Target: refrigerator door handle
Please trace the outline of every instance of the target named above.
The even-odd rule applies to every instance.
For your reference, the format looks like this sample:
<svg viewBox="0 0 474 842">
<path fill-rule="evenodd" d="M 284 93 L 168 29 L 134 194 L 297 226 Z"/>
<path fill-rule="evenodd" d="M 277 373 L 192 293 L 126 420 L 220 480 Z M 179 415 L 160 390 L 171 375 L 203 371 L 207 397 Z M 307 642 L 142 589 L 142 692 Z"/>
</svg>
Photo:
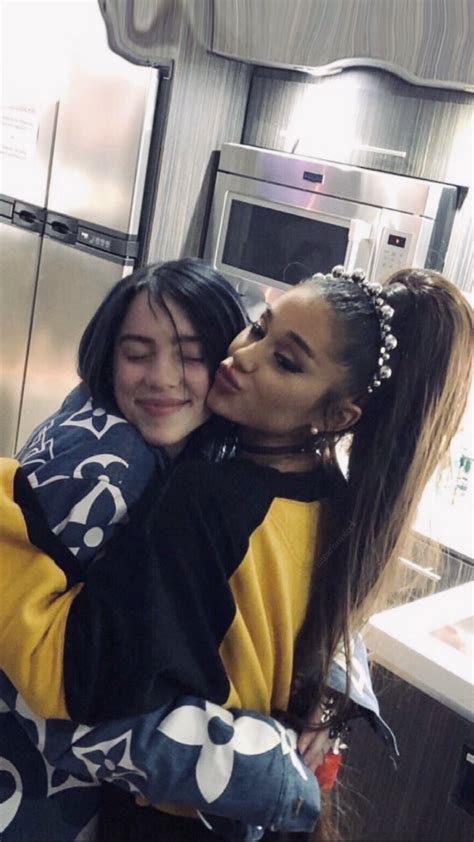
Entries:
<svg viewBox="0 0 474 842">
<path fill-rule="evenodd" d="M 39 230 L 39 228 L 43 228 L 43 224 L 38 218 L 35 214 L 30 211 L 26 210 L 21 210 L 16 219 L 17 224 L 27 227 L 32 230 Z"/>
<path fill-rule="evenodd" d="M 61 215 L 57 214 L 48 213 L 45 234 L 50 237 L 67 243 L 75 243 L 77 238 L 77 233 L 78 225 L 77 221 Z"/>
<path fill-rule="evenodd" d="M 25 228 L 31 231 L 37 232 L 42 234 L 43 232 L 46 213 L 45 209 L 36 206 L 18 202 L 15 201 L 13 215 L 13 224 L 19 227 Z"/>
<path fill-rule="evenodd" d="M 19 214 L 19 218 L 24 222 L 29 225 L 34 224 L 37 220 L 35 214 L 30 212 L 26 210 L 22 210 Z"/>
</svg>

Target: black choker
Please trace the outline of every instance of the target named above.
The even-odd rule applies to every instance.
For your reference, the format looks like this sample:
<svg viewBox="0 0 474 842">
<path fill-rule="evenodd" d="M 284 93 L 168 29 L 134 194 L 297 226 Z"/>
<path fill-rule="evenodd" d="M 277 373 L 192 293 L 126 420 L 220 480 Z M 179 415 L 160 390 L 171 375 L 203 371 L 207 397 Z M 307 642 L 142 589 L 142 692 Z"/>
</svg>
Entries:
<svg viewBox="0 0 474 842">
<path fill-rule="evenodd" d="M 240 450 L 246 453 L 261 455 L 285 455 L 306 454 L 308 453 L 315 454 L 315 441 L 306 441 L 306 442 L 292 445 L 272 446 L 252 446 L 241 443 Z"/>
</svg>

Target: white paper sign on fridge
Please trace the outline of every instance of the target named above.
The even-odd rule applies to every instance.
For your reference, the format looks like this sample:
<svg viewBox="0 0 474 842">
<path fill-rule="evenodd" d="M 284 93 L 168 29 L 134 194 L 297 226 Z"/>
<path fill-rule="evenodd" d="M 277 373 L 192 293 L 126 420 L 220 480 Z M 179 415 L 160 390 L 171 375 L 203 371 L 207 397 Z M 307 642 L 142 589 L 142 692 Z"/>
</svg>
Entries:
<svg viewBox="0 0 474 842">
<path fill-rule="evenodd" d="M 35 154 L 38 138 L 39 121 L 37 107 L 28 105 L 6 105 L 1 108 L 0 154 L 7 157 L 23 160 L 30 158 Z"/>
</svg>

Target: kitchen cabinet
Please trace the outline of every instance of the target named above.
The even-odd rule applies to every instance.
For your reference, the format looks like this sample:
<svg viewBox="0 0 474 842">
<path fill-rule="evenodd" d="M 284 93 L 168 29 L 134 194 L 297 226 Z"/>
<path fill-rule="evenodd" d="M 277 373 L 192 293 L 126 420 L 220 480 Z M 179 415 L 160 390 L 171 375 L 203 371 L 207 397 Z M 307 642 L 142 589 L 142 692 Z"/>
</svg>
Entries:
<svg viewBox="0 0 474 842">
<path fill-rule="evenodd" d="M 363 633 L 373 661 L 373 681 L 383 717 L 395 733 L 399 749 L 399 757 L 394 759 L 364 721 L 356 720 L 348 740 L 349 748 L 342 772 L 340 793 L 345 819 L 340 838 L 354 842 L 472 842 L 474 834 L 474 569 L 469 564 L 452 559 L 444 571 L 436 593 L 382 612 L 371 618 Z"/>
<path fill-rule="evenodd" d="M 470 0 L 356 0 L 213 0 L 214 23 L 211 49 L 218 54 L 256 64 L 311 70 L 318 74 L 333 73 L 350 66 L 374 66 L 391 71 L 411 82 L 421 85 L 474 90 L 474 65 L 472 59 L 472 46 L 474 9 Z"/>
<path fill-rule="evenodd" d="M 143 64 L 154 64 L 178 58 L 183 37 L 188 29 L 192 29 L 193 39 L 204 47 L 209 46 L 212 13 L 211 0 L 149 0 L 137 3 L 132 0 L 98 0 L 107 30 L 109 45 L 114 52 L 134 63 Z"/>
<path fill-rule="evenodd" d="M 377 666 L 374 671 L 374 683 L 384 717 L 396 734 L 400 753 L 396 768 L 380 741 L 363 721 L 357 720 L 349 740 L 350 746 L 341 776 L 341 838 L 353 842 L 472 842 L 474 835 L 474 724 L 383 668 Z"/>
</svg>

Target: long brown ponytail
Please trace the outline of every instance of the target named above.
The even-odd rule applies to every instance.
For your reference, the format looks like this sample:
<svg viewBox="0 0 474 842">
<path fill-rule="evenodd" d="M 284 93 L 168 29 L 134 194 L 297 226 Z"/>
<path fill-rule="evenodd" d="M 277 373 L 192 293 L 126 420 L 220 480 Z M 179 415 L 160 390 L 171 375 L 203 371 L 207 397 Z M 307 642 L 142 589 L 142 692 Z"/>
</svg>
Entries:
<svg viewBox="0 0 474 842">
<path fill-rule="evenodd" d="M 370 395 L 366 388 L 376 367 L 380 337 L 378 320 L 366 295 L 352 281 L 309 281 L 331 306 L 338 335 L 338 359 L 348 371 L 343 392 L 328 396 L 328 408 L 340 397 L 356 396 L 363 413 L 351 433 L 347 479 L 325 509 L 323 540 L 317 551 L 308 610 L 296 645 L 293 712 L 305 717 L 321 695 L 329 665 L 342 639 L 347 654 L 350 638 L 377 606 L 400 556 L 423 489 L 458 428 L 466 404 L 470 378 L 473 321 L 471 309 L 458 289 L 437 272 L 426 270 L 406 270 L 390 277 L 382 294 L 395 310 L 391 328 L 399 343 L 391 357 L 392 377 Z M 336 471 L 335 435 L 326 435 L 323 447 L 325 461 Z"/>
</svg>

